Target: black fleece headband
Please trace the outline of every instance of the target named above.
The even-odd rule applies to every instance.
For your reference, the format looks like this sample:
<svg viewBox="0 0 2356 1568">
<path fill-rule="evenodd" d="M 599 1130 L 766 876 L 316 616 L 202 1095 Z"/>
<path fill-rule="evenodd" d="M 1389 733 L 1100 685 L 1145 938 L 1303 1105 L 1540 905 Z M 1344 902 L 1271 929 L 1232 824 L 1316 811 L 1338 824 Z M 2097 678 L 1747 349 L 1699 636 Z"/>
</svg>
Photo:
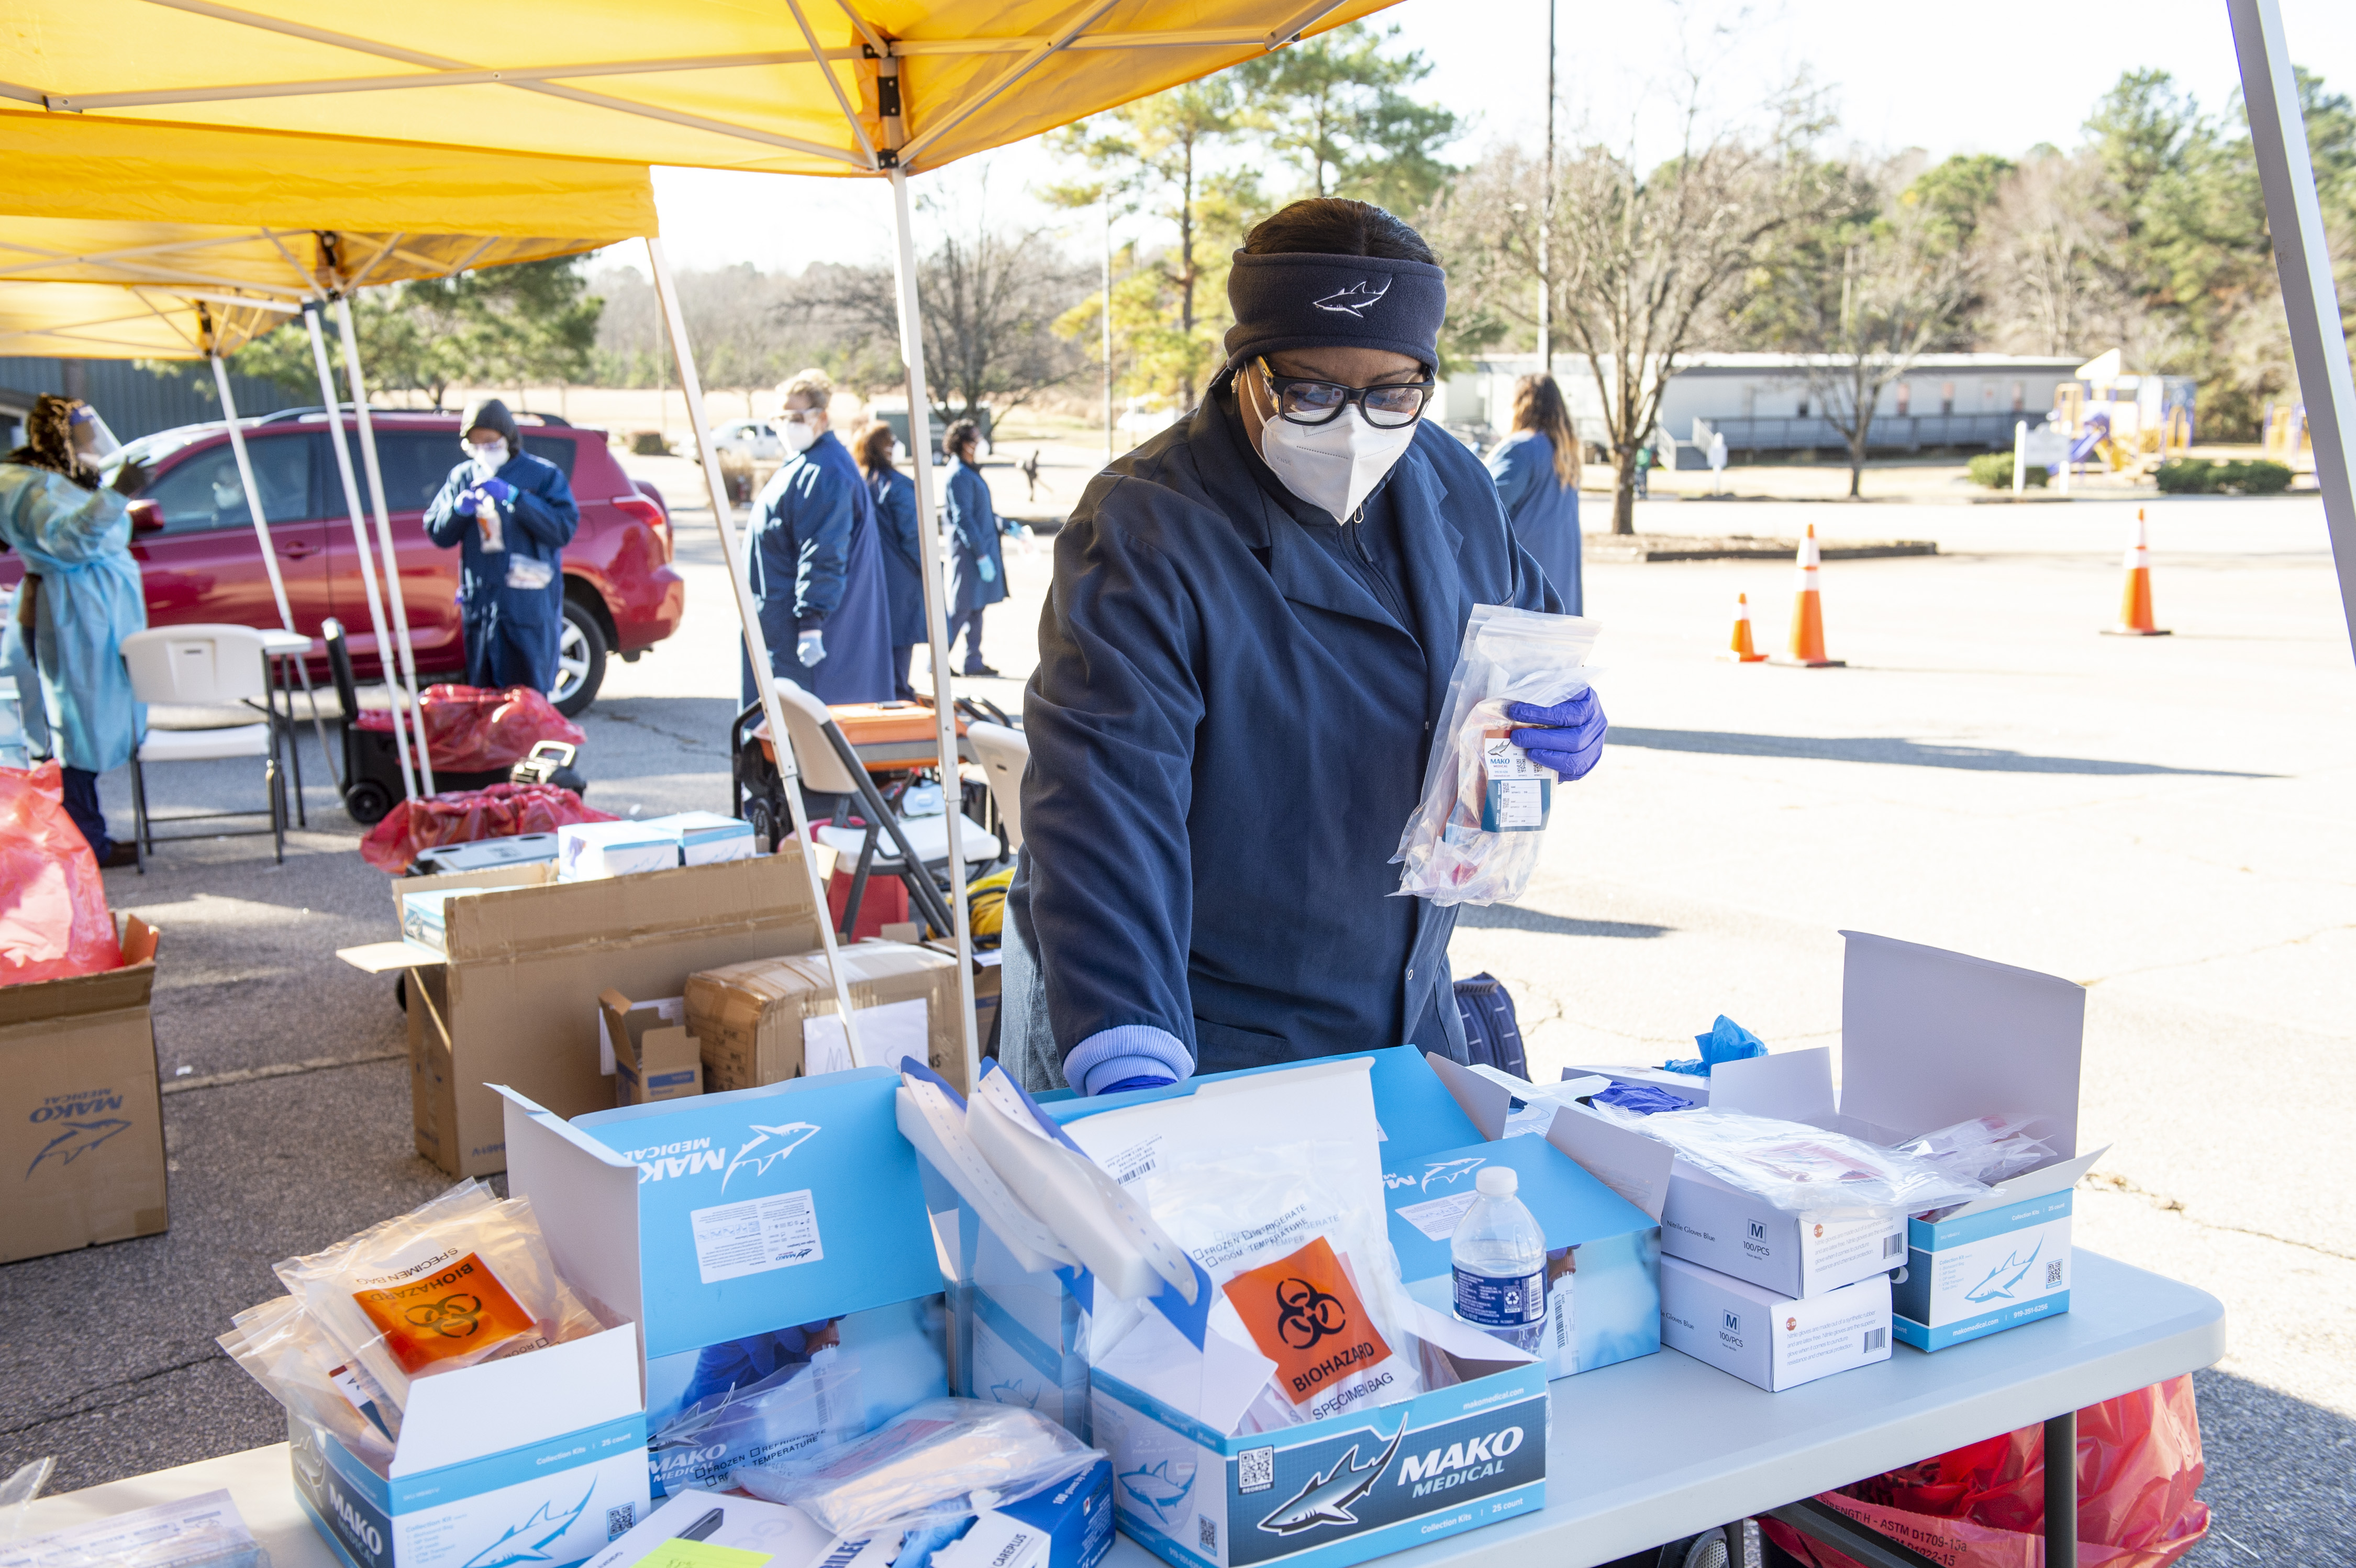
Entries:
<svg viewBox="0 0 2356 1568">
<path fill-rule="evenodd" d="M 1248 254 L 1237 252 L 1226 285 L 1235 323 L 1224 339 L 1230 369 L 1256 356 L 1291 349 L 1346 346 L 1382 349 L 1409 355 L 1429 367 L 1438 364 L 1437 339 L 1446 309 L 1445 273 L 1438 266 L 1411 261 L 1318 253 Z"/>
</svg>

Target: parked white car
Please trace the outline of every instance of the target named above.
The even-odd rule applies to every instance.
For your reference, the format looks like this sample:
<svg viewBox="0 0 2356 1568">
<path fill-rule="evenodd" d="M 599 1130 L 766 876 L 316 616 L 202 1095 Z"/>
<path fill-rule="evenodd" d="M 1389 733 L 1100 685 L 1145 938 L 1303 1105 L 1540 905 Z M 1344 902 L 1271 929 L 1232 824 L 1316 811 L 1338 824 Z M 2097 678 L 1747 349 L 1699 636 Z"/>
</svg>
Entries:
<svg viewBox="0 0 2356 1568">
<path fill-rule="evenodd" d="M 714 431 L 714 444 L 722 452 L 735 452 L 753 461 L 782 461 L 786 454 L 782 440 L 769 422 L 756 419 L 739 419 L 723 423 Z"/>
</svg>

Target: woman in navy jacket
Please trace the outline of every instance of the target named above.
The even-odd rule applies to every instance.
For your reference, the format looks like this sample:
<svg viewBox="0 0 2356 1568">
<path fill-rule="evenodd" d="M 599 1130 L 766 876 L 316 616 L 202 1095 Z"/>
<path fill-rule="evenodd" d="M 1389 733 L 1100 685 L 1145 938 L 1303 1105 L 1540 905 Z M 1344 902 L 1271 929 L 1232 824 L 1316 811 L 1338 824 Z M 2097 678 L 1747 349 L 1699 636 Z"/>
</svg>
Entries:
<svg viewBox="0 0 2356 1568">
<path fill-rule="evenodd" d="M 1099 473 L 1056 539 L 1055 575 L 1024 710 L 1032 757 L 1023 784 L 1022 868 L 1008 901 L 1016 931 L 1007 986 L 1044 988 L 1044 1016 L 1009 1017 L 1002 1050 L 1033 1083 L 1064 1081 L 1087 1094 L 1407 1042 L 1465 1055 L 1445 958 L 1455 910 L 1401 897 L 1391 854 L 1414 804 L 1467 618 L 1476 602 L 1557 610 L 1558 600 L 1512 535 L 1491 478 L 1461 442 L 1420 417 L 1437 362 L 1445 276 L 1414 230 L 1368 204 L 1321 198 L 1294 204 L 1253 231 L 1230 275 L 1229 360 L 1196 413 Z M 1605 721 L 1590 693 L 1554 709 L 1515 711 L 1515 740 L 1567 780 L 1584 774 L 1599 756 Z"/>
<path fill-rule="evenodd" d="M 896 469 L 892 459 L 896 440 L 890 426 L 879 422 L 872 424 L 859 435 L 857 452 L 860 467 L 873 497 L 884 564 L 896 697 L 907 701 L 915 695 L 909 678 L 914 646 L 926 640 L 922 552 L 913 478 Z"/>
<path fill-rule="evenodd" d="M 954 461 L 946 487 L 945 521 L 954 546 L 950 561 L 950 601 L 948 644 L 953 645 L 961 627 L 967 637 L 964 675 L 990 678 L 999 672 L 985 662 L 981 650 L 983 610 L 1007 596 L 999 528 L 987 484 L 978 469 L 979 428 L 965 420 L 949 428 L 944 445 Z"/>
</svg>

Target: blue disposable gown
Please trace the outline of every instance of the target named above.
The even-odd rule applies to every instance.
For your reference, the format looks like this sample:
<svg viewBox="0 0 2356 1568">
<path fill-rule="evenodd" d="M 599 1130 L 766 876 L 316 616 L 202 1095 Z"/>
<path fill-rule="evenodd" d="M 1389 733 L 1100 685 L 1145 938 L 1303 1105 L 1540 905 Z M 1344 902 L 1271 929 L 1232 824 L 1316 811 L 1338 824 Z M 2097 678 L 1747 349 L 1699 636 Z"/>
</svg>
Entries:
<svg viewBox="0 0 2356 1568">
<path fill-rule="evenodd" d="M 1579 521 L 1579 491 L 1557 478 L 1551 439 L 1538 431 L 1515 431 L 1493 450 L 1487 463 L 1512 525 L 1515 542 L 1537 562 L 1558 594 L 1567 613 L 1582 614 L 1581 537 Z"/>
<path fill-rule="evenodd" d="M 999 526 L 986 482 L 977 469 L 959 462 L 952 465 L 946 489 L 945 518 L 953 543 L 950 564 L 950 616 L 965 615 L 1004 599 L 1007 594 Z M 984 559 L 991 563 L 991 580 L 985 583 L 979 566 Z"/>
<path fill-rule="evenodd" d="M 27 465 L 0 462 L 0 537 L 40 582 L 34 640 L 43 701 L 55 754 L 63 765 L 100 774 L 129 761 L 145 732 L 145 708 L 135 701 L 121 652 L 122 639 L 147 625 L 139 568 L 129 553 L 131 526 L 126 498 L 111 488 L 85 490 L 60 474 Z"/>
<path fill-rule="evenodd" d="M 755 500 L 745 541 L 749 576 L 776 678 L 792 680 L 830 705 L 890 701 L 895 694 L 884 572 L 872 496 L 847 449 L 830 431 L 775 473 Z M 801 664 L 797 652 L 798 635 L 812 630 L 822 631 L 825 657 L 814 669 Z M 747 666 L 742 689 L 748 705 L 758 695 Z"/>
<path fill-rule="evenodd" d="M 1412 1042 L 1462 1057 L 1445 954 L 1456 910 L 1398 896 L 1393 853 L 1420 791 L 1431 726 L 1440 717 L 1464 623 L 1477 602 L 1558 609 L 1536 565 L 1515 547 L 1495 490 L 1475 456 L 1444 431 L 1427 424 L 1387 479 L 1407 597 L 1404 623 L 1311 532 L 1322 513 L 1277 499 L 1224 393 L 1096 477 L 1055 542 L 1055 584 L 1039 625 L 1040 661 L 1025 694 L 1024 863 L 1008 905 L 1043 976 L 1054 1048 L 1063 1058 L 1101 1030 L 1144 1025 L 1176 1037 L 1204 1073 Z"/>
<path fill-rule="evenodd" d="M 924 605 L 923 554 L 913 478 L 889 467 L 870 479 L 884 572 L 891 647 L 911 646 L 927 640 Z"/>
<path fill-rule="evenodd" d="M 501 688 L 520 684 L 546 693 L 556 684 L 563 592 L 562 552 L 577 529 L 579 510 L 564 474 L 553 463 L 521 452 L 500 467 L 495 477 L 515 487 L 517 494 L 501 508 L 502 551 L 487 551 L 479 518 L 456 512 L 457 501 L 480 480 L 475 463 L 466 459 L 455 467 L 424 517 L 425 531 L 435 545 L 462 552 L 461 593 L 468 684 Z M 522 585 L 543 568 L 548 580 L 541 586 Z"/>
</svg>

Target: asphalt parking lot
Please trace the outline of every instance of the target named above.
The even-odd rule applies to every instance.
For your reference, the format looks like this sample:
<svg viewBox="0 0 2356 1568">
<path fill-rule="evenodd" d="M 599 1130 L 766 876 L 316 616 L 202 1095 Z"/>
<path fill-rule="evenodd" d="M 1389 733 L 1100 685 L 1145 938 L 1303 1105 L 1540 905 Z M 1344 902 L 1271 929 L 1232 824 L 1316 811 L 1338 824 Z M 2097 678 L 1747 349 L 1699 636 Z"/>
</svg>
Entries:
<svg viewBox="0 0 2356 1568">
<path fill-rule="evenodd" d="M 1492 970 L 1514 988 L 1539 1073 L 1583 1060 L 1662 1060 L 1724 1011 L 1779 1047 L 1837 1041 L 1842 928 L 1922 940 L 2067 976 L 2090 986 L 2082 1147 L 2112 1146 L 2081 1196 L 2077 1243 L 2201 1285 L 2227 1304 L 2231 1351 L 2200 1383 L 2215 1529 L 2190 1563 L 2356 1561 L 2356 1194 L 2336 1161 L 2356 1097 L 2356 684 L 2317 502 L 2297 499 L 2150 504 L 2162 639 L 2100 638 L 2117 604 L 2119 548 L 2131 510 L 2113 502 L 2028 507 L 1652 504 L 1644 530 L 1936 538 L 1939 557 L 1836 563 L 1824 571 L 1827 632 L 1843 671 L 1720 663 L 1734 594 L 1749 592 L 1764 645 L 1779 643 L 1791 569 L 1750 563 L 1589 566 L 1589 611 L 1605 624 L 1599 685 L 1615 726 L 1603 766 L 1559 806 L 1537 880 L 1519 906 L 1469 912 L 1452 950 L 1458 973 Z M 276 1292 L 268 1266 L 413 1204 L 447 1183 L 411 1149 L 402 1022 L 388 980 L 345 968 L 333 950 L 393 934 L 385 876 L 361 862 L 312 754 L 309 827 L 273 866 L 266 839 L 193 839 L 162 847 L 145 876 L 109 873 L 109 897 L 163 931 L 155 1014 L 173 1183 L 169 1234 L 0 1268 L 0 1468 L 55 1453 L 62 1489 L 278 1440 L 278 1409 L 211 1345 L 232 1314 Z M 715 547 L 680 513 L 690 622 L 637 665 L 616 664 L 586 725 L 590 802 L 620 812 L 724 807 L 737 654 Z M 1050 558 L 1011 547 L 1012 605 L 991 615 L 988 650 L 1010 678 L 1028 670 Z M 259 799 L 258 769 L 202 763 L 150 779 L 159 810 L 222 808 Z M 127 826 L 127 786 L 115 777 L 108 800 Z M 1011 708 L 1013 679 L 982 688 Z"/>
</svg>

